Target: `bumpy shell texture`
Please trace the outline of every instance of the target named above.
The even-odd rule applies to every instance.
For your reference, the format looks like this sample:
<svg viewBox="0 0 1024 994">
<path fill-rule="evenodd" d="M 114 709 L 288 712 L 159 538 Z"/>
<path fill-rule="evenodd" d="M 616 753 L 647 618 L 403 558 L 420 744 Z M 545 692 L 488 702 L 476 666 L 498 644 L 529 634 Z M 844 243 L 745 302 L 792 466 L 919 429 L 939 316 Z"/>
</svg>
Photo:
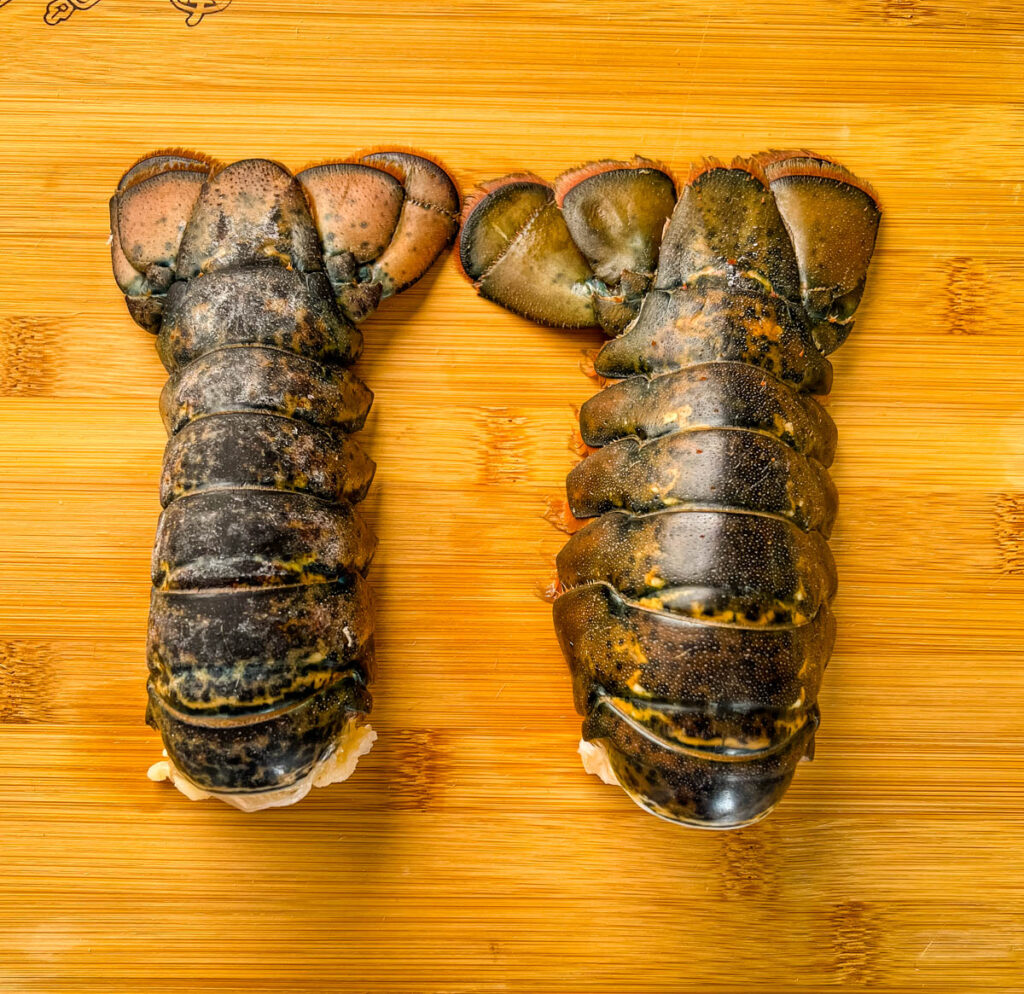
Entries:
<svg viewBox="0 0 1024 994">
<path fill-rule="evenodd" d="M 246 811 L 296 802 L 313 787 L 345 779 L 376 737 L 367 724 L 374 651 L 372 601 L 366 576 L 377 541 L 356 509 L 374 476 L 374 465 L 353 436 L 365 422 L 373 394 L 349 368 L 359 357 L 363 338 L 356 325 L 385 298 L 415 283 L 453 239 L 458 227 L 458 195 L 446 172 L 432 161 L 405 151 L 370 153 L 352 161 L 327 163 L 293 175 L 278 163 L 252 158 L 223 167 L 204 156 L 176 150 L 149 155 L 126 173 L 110 203 L 113 272 L 136 322 L 155 335 L 158 354 L 170 374 L 159 404 L 168 435 L 160 484 L 161 514 L 153 554 L 148 650 L 149 690 L 148 722 L 162 735 L 166 759 L 150 771 L 195 799 L 214 796 Z"/>
<path fill-rule="evenodd" d="M 567 477 L 568 511 L 587 521 L 558 556 L 559 591 L 553 609 L 556 632 L 572 675 L 576 708 L 584 718 L 581 752 L 586 770 L 622 787 L 643 808 L 665 819 L 700 828 L 733 829 L 764 818 L 783 797 L 800 759 L 811 756 L 819 717 L 817 696 L 836 633 L 831 604 L 838 580 L 827 542 L 837 511 L 837 494 L 827 470 L 836 448 L 836 426 L 815 398 L 831 389 L 832 368 L 826 356 L 848 337 L 862 293 L 881 215 L 872 188 L 827 158 L 802 152 L 769 152 L 726 165 L 709 159 L 692 170 L 678 195 L 669 171 L 648 160 L 589 163 L 550 183 L 522 173 L 485 184 L 467 202 L 459 248 L 460 266 L 481 295 L 536 321 L 558 327 L 600 326 L 611 336 L 593 366 L 610 384 L 581 408 L 579 433 L 591 452 Z"/>
</svg>

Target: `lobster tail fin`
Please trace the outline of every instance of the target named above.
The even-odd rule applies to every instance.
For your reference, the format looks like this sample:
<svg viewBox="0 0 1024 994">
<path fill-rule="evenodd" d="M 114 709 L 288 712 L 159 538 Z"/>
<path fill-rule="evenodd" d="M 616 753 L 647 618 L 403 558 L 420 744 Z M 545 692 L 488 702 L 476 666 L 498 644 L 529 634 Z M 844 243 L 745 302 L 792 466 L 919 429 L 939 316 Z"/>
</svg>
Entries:
<svg viewBox="0 0 1024 994">
<path fill-rule="evenodd" d="M 158 151 L 147 155 L 138 160 L 122 177 L 117 187 L 117 192 L 122 193 L 143 180 L 162 173 L 177 171 L 197 172 L 208 176 L 222 167 L 217 161 L 201 153 L 176 148 Z"/>
<path fill-rule="evenodd" d="M 596 276 L 610 286 L 618 284 L 624 272 L 652 276 L 656 267 L 662 233 L 676 201 L 675 186 L 669 174 L 649 160 L 638 158 L 629 163 L 610 161 L 588 164 L 564 174 L 555 182 L 555 198 L 562 211 L 573 240 L 590 263 Z"/>
<path fill-rule="evenodd" d="M 123 176 L 110 203 L 111 251 L 115 280 L 124 294 L 132 317 L 140 326 L 154 333 L 158 330 L 164 295 L 172 281 L 185 228 L 203 185 L 217 164 L 201 156 L 176 152 L 159 152 L 141 160 Z"/>
<path fill-rule="evenodd" d="M 433 161 L 408 152 L 386 151 L 370 153 L 351 161 L 326 163 L 303 170 L 297 177 L 305 192 L 322 239 L 326 266 L 341 310 L 356 323 L 374 311 L 382 299 L 401 292 L 419 280 L 453 239 L 457 229 L 458 195 L 448 174 Z"/>
<path fill-rule="evenodd" d="M 552 201 L 554 192 L 549 184 L 535 176 L 523 173 L 510 175 L 481 184 L 466 201 L 463 212 L 463 222 L 458 255 L 459 266 L 464 276 L 471 281 L 480 281 L 504 253 L 537 211 Z"/>
<path fill-rule="evenodd" d="M 637 158 L 630 162 L 606 161 L 585 164 L 561 175 L 553 186 L 529 174 L 515 174 L 482 184 L 467 205 L 460 242 L 460 262 L 464 273 L 482 295 L 523 316 L 551 326 L 573 328 L 600 325 L 608 334 L 618 334 L 634 319 L 654 275 L 663 230 L 675 202 L 675 184 L 667 171 L 649 160 Z"/>
<path fill-rule="evenodd" d="M 665 234 L 655 286 L 661 290 L 684 286 L 703 276 L 718 277 L 733 281 L 737 277 L 751 276 L 758 282 L 767 283 L 777 295 L 796 301 L 799 291 L 798 267 L 786 228 L 767 186 L 767 179 L 754 161 L 739 159 L 728 167 L 713 159 L 708 159 L 692 171 Z"/>
<path fill-rule="evenodd" d="M 555 202 L 551 186 L 532 176 L 512 175 L 481 185 L 477 196 L 467 202 L 459 248 L 460 267 L 481 295 L 520 315 L 550 326 L 573 328 L 590 327 L 597 323 L 589 285 L 594 273 L 572 239 L 566 223 Z"/>
<path fill-rule="evenodd" d="M 676 201 L 675 186 L 670 174 L 649 160 L 637 158 L 628 163 L 608 161 L 587 164 L 563 174 L 555 183 L 555 199 L 561 209 L 571 236 L 606 289 L 595 289 L 594 300 L 599 322 L 606 331 L 618 333 L 634 318 L 656 270 L 662 235 Z"/>
<path fill-rule="evenodd" d="M 321 271 L 323 266 L 320 246 L 302 190 L 289 171 L 277 163 L 266 159 L 248 159 L 231 164 L 209 179 L 203 187 L 182 239 L 176 266 L 176 277 L 183 279 L 240 266 L 264 265 L 272 262 L 300 272 Z"/>
<path fill-rule="evenodd" d="M 354 321 L 362 320 L 378 306 L 384 292 L 380 282 L 359 278 L 367 275 L 366 265 L 379 257 L 392 239 L 399 220 L 405 195 L 401 182 L 390 172 L 363 163 L 332 162 L 310 168 L 296 175 L 309 202 L 323 245 L 325 264 L 338 304 L 347 317 Z"/>
<path fill-rule="evenodd" d="M 458 193 L 449 175 L 441 166 L 429 159 L 409 152 L 384 150 L 364 155 L 360 161 L 369 165 L 392 170 L 402 183 L 406 196 L 392 240 L 372 265 L 371 278 L 382 285 L 384 298 L 402 292 L 420 279 L 438 257 L 453 241 L 457 232 L 460 206 Z"/>
<path fill-rule="evenodd" d="M 843 167 L 823 157 L 804 152 L 771 152 L 759 157 L 794 246 L 798 263 L 803 306 L 813 324 L 812 335 L 817 346 L 825 354 L 831 353 L 847 338 L 853 325 L 853 315 L 861 299 L 881 215 L 874 190 Z"/>
</svg>

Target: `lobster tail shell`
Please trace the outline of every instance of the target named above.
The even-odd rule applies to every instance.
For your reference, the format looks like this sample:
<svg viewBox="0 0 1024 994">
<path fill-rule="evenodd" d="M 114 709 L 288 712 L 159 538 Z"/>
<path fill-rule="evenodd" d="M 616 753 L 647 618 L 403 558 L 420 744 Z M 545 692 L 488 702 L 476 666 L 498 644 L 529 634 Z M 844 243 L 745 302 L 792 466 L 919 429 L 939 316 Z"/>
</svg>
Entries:
<svg viewBox="0 0 1024 994">
<path fill-rule="evenodd" d="M 837 510 L 837 494 L 827 471 L 835 453 L 836 427 L 812 395 L 830 391 L 833 369 L 825 356 L 844 339 L 860 297 L 880 215 L 871 188 L 834 163 L 808 153 L 770 153 L 727 165 L 708 159 L 692 170 L 673 208 L 668 175 L 647 163 L 592 163 L 567 173 L 555 185 L 555 204 L 545 200 L 522 224 L 525 183 L 486 185 L 462 233 L 462 265 L 484 296 L 550 324 L 565 325 L 565 308 L 549 307 L 566 259 L 574 247 L 592 274 L 572 273 L 571 293 L 589 303 L 605 331 L 622 331 L 598 352 L 593 369 L 612 383 L 580 409 L 580 438 L 593 449 L 567 477 L 568 506 L 575 517 L 595 519 L 574 534 L 557 558 L 561 592 L 553 604 L 555 627 L 572 675 L 576 708 L 584 717 L 581 751 L 586 769 L 621 787 L 642 807 L 668 820 L 703 828 L 735 828 L 761 819 L 781 800 L 800 760 L 813 754 L 818 692 L 836 634 L 830 606 L 838 581 L 827 541 Z M 531 222 L 557 206 L 573 246 L 550 251 L 553 239 L 529 238 Z M 488 279 L 516 249 L 519 257 L 496 291 Z M 483 233 L 513 231 L 505 248 Z M 661 211 L 672 214 L 663 233 L 654 220 Z"/>
<path fill-rule="evenodd" d="M 390 254 L 403 282 L 392 292 L 416 281 L 450 241 L 457 204 L 450 181 L 434 164 L 403 152 L 388 166 L 342 163 L 314 167 L 297 177 L 269 160 L 246 160 L 221 168 L 194 154 L 173 152 L 147 157 L 125 175 L 110 205 L 114 274 L 138 323 L 157 334 L 157 350 L 170 375 L 161 397 L 161 413 L 169 434 L 161 482 L 162 513 L 153 552 L 148 658 L 150 674 L 147 719 L 162 735 L 168 761 L 151 770 L 153 778 L 168 777 L 191 798 L 213 795 L 247 811 L 297 801 L 311 788 L 345 779 L 376 737 L 367 724 L 373 666 L 372 602 L 365 578 L 377 542 L 355 508 L 373 479 L 374 466 L 351 435 L 363 426 L 373 396 L 348 368 L 359 356 L 363 338 L 353 324 L 385 296 L 385 275 L 366 269 Z M 422 193 L 421 171 L 449 192 L 444 225 L 403 224 L 413 193 L 402 181 Z"/>
<path fill-rule="evenodd" d="M 799 266 L 801 297 L 804 309 L 814 326 L 811 333 L 817 347 L 825 354 L 831 353 L 846 339 L 853 327 L 853 314 L 860 302 L 881 216 L 874 190 L 843 167 L 827 159 L 805 153 L 770 153 L 765 162 L 765 173 L 793 243 Z"/>
</svg>

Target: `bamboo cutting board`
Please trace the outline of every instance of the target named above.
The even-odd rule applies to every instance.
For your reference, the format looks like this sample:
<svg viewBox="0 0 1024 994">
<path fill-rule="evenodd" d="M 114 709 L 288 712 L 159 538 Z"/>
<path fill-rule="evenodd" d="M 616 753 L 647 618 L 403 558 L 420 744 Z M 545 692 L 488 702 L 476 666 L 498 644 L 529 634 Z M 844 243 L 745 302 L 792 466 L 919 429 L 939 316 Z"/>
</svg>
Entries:
<svg viewBox="0 0 1024 994">
<path fill-rule="evenodd" d="M 614 991 L 1024 991 L 1024 307 L 1021 288 L 1024 259 L 1024 12 L 1014 3 L 885 0 L 683 3 L 482 3 L 153 0 L 5 0 L 0 14 L 0 990 L 599 994 Z M 622 794 L 583 774 L 575 752 L 579 723 L 546 605 L 536 595 L 564 538 L 542 518 L 571 464 L 572 408 L 594 390 L 578 363 L 598 334 L 545 331 L 473 297 L 450 260 L 371 320 L 359 371 L 377 394 L 365 441 L 380 468 L 366 509 L 382 540 L 372 576 L 379 607 L 378 744 L 346 785 L 316 792 L 297 807 L 249 816 L 145 780 L 159 741 L 143 723 L 148 572 L 163 435 L 156 408 L 163 375 L 150 338 L 131 323 L 108 270 L 106 201 L 122 171 L 143 152 L 173 144 L 228 160 L 260 154 L 296 167 L 383 142 L 419 146 L 443 158 L 463 186 L 522 167 L 550 177 L 584 159 L 649 154 L 684 172 L 691 159 L 803 144 L 837 157 L 880 189 L 886 216 L 856 332 L 837 357 L 831 411 L 839 426 L 838 645 L 825 682 L 817 752 L 771 819 L 735 834 L 683 831 L 644 815 Z"/>
</svg>

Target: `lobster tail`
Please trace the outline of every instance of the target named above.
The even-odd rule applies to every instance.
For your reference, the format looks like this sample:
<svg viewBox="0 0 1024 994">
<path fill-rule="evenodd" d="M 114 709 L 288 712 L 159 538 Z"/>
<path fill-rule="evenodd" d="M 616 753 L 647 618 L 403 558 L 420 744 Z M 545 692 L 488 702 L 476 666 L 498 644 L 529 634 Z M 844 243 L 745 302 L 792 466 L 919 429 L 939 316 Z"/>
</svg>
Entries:
<svg viewBox="0 0 1024 994">
<path fill-rule="evenodd" d="M 600 350 L 593 367 L 612 383 L 581 408 L 579 429 L 591 452 L 569 475 L 566 492 L 573 516 L 594 519 L 574 534 L 557 559 L 561 593 L 554 603 L 555 628 L 572 674 L 576 707 L 584 717 L 581 753 L 587 770 L 623 787 L 641 807 L 670 820 L 705 828 L 734 828 L 763 818 L 781 799 L 801 758 L 812 755 L 819 685 L 834 642 L 835 567 L 826 540 L 838 509 L 835 488 L 827 472 L 835 451 L 836 427 L 812 395 L 829 391 L 833 370 L 824 355 L 843 339 L 862 289 L 879 216 L 871 190 L 840 167 L 816 157 L 773 153 L 725 165 L 709 159 L 692 171 L 673 209 L 664 172 L 648 173 L 648 164 L 595 163 L 573 171 L 557 182 L 554 196 L 573 244 L 594 275 L 572 292 L 589 300 L 605 330 L 625 330 Z M 532 297 L 524 282 L 550 262 L 530 256 L 545 245 L 538 241 L 520 251 L 515 300 L 548 298 L 552 281 L 540 278 Z M 500 184 L 473 208 L 503 232 Z M 479 227 L 467 223 L 462 233 L 462 259 L 476 257 Z M 661 210 L 672 213 L 663 235 L 655 220 Z M 611 283 L 619 310 L 608 321 Z M 518 309 L 545 321 L 549 311 Z M 510 295 L 487 294 L 481 291 L 509 307 Z"/>
<path fill-rule="evenodd" d="M 246 810 L 292 803 L 311 789 L 345 779 L 376 737 L 367 723 L 373 665 L 372 603 L 365 577 L 377 541 L 354 507 L 366 495 L 375 467 L 350 434 L 363 426 L 373 395 L 348 368 L 358 357 L 363 340 L 352 319 L 366 315 L 384 295 L 384 279 L 366 267 L 387 255 L 416 260 L 403 268 L 403 287 L 417 279 L 450 241 L 452 225 L 401 227 L 408 196 L 396 169 L 348 163 L 316 167 L 296 177 L 268 160 L 245 160 L 220 169 L 189 153 L 160 153 L 128 171 L 111 203 L 114 272 L 137 322 L 157 333 L 157 350 L 170 375 L 160 400 L 168 435 L 160 491 L 163 508 L 154 545 L 148 655 L 150 675 L 147 721 L 161 732 L 168 760 L 152 769 L 153 778 L 169 778 L 191 798 L 213 795 Z M 410 173 L 416 157 L 400 153 Z"/>
</svg>

